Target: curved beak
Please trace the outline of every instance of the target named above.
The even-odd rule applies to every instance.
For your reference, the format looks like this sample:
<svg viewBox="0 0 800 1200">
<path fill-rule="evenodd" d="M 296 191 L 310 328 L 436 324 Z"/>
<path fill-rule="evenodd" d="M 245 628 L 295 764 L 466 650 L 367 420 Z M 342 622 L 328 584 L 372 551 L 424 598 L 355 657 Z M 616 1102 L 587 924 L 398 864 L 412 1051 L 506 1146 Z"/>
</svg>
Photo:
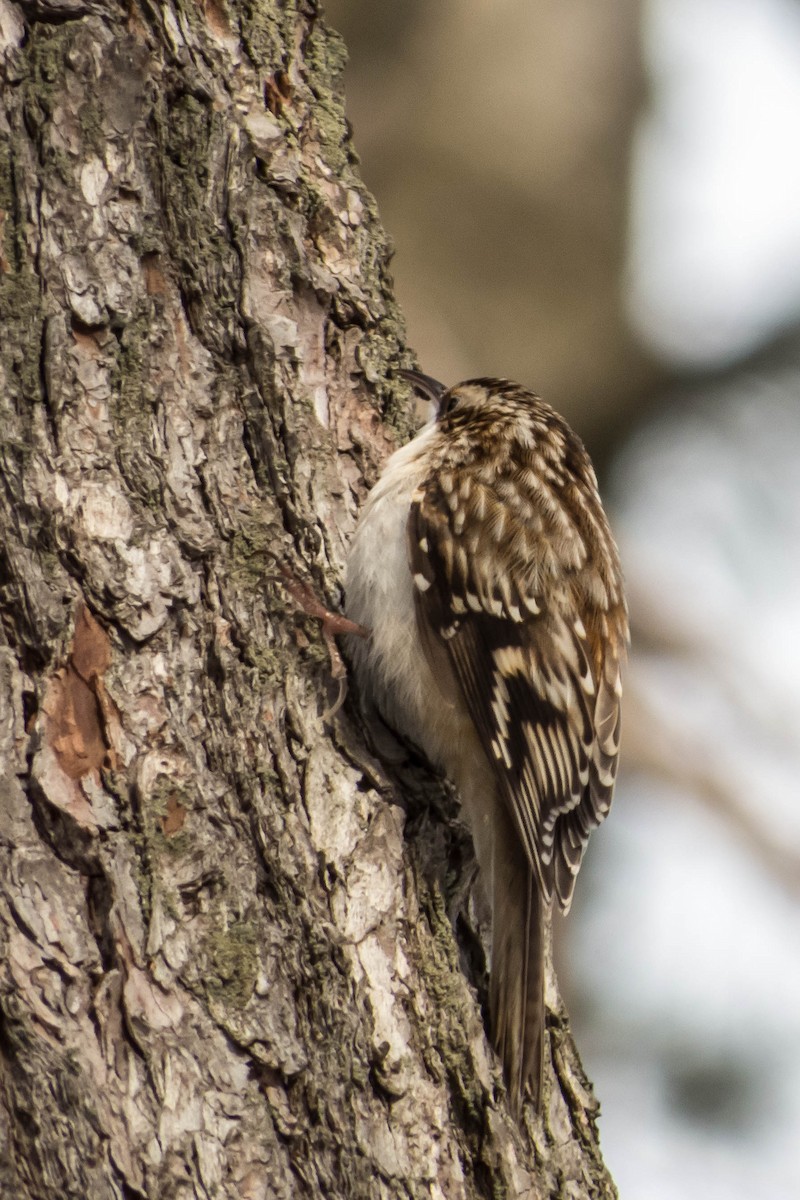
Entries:
<svg viewBox="0 0 800 1200">
<path fill-rule="evenodd" d="M 434 404 L 437 410 L 442 397 L 447 390 L 446 386 L 429 376 L 415 370 L 397 369 L 396 373 L 410 383 L 413 388 L 427 400 Z"/>
</svg>

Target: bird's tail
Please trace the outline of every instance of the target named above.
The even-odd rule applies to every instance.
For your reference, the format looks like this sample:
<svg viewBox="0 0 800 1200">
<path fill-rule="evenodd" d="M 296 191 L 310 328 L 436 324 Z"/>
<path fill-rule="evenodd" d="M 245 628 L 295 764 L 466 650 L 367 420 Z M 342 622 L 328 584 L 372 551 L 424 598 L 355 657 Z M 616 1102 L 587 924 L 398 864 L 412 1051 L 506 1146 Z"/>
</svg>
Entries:
<svg viewBox="0 0 800 1200">
<path fill-rule="evenodd" d="M 509 837 L 495 836 L 492 890 L 493 925 L 490 988 L 490 1007 L 493 1041 L 502 1061 L 511 1107 L 519 1114 L 527 1090 L 539 1111 L 542 1097 L 544 1035 L 544 974 L 545 952 L 544 903 L 539 886 L 518 840 L 509 828 Z"/>
</svg>

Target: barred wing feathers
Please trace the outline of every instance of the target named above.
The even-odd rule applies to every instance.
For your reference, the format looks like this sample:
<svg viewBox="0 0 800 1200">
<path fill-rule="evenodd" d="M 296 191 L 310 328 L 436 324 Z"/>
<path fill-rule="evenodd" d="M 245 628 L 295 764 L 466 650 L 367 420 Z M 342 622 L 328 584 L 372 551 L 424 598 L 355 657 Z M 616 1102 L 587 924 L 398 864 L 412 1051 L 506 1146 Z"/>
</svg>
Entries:
<svg viewBox="0 0 800 1200">
<path fill-rule="evenodd" d="M 588 836 L 608 813 L 616 769 L 619 730 L 620 668 L 627 633 L 620 591 L 598 579 L 586 531 L 598 520 L 616 565 L 616 556 L 598 499 L 587 515 L 588 500 L 581 495 L 582 510 L 573 517 L 565 498 L 575 506 L 575 487 L 557 496 L 526 463 L 520 447 L 505 475 L 490 480 L 480 459 L 456 471 L 441 469 L 415 493 L 409 518 L 408 546 L 419 630 L 433 667 L 444 650 L 498 781 L 499 789 L 546 901 L 554 896 L 567 909 Z"/>
</svg>

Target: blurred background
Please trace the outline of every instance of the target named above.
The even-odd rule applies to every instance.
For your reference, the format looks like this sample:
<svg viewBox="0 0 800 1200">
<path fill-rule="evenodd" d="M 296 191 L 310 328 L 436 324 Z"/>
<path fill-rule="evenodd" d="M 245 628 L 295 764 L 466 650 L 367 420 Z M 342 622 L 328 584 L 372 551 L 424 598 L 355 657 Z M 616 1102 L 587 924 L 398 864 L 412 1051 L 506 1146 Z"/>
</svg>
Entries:
<svg viewBox="0 0 800 1200">
<path fill-rule="evenodd" d="M 393 269 L 411 340 L 424 370 L 450 383 L 474 375 L 507 375 L 535 388 L 570 418 L 596 459 L 617 532 L 629 586 L 634 638 L 625 709 L 624 765 L 612 818 L 593 839 L 563 940 L 560 972 L 581 1049 L 602 1101 L 601 1139 L 623 1200 L 796 1200 L 800 1193 L 800 176 L 800 0 L 437 0 L 328 0 L 327 15 L 349 45 L 348 107 L 364 172 L 397 249 Z"/>
</svg>

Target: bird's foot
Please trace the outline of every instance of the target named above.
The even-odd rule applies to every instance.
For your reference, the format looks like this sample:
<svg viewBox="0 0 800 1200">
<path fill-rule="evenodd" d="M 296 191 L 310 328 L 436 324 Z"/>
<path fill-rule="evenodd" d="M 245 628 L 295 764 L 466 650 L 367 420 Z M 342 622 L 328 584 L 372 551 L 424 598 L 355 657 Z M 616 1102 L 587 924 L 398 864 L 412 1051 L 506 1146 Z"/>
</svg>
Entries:
<svg viewBox="0 0 800 1200">
<path fill-rule="evenodd" d="M 347 694 L 347 669 L 334 638 L 345 633 L 365 638 L 370 636 L 370 630 L 339 613 L 329 610 L 308 585 L 297 577 L 287 565 L 281 564 L 280 571 L 283 585 L 301 611 L 320 621 L 322 636 L 328 652 L 332 678 L 338 683 L 338 695 L 335 701 L 322 715 L 323 721 L 329 722 L 341 708 Z"/>
</svg>

